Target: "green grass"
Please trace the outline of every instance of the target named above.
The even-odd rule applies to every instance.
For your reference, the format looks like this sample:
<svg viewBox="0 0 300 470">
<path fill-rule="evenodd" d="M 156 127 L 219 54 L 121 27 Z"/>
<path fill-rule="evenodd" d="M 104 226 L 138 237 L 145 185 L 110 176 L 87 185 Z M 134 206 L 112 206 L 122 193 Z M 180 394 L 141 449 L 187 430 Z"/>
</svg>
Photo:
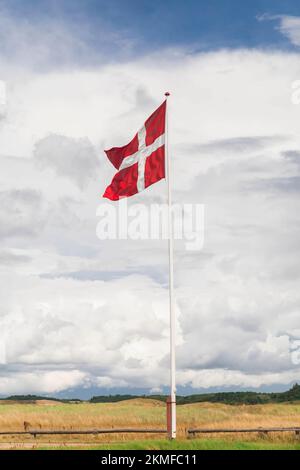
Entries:
<svg viewBox="0 0 300 470">
<path fill-rule="evenodd" d="M 284 443 L 286 442 L 279 443 L 252 441 L 230 441 L 215 439 L 196 439 L 192 440 L 179 440 L 171 442 L 167 440 L 156 440 L 134 441 L 116 444 L 106 444 L 82 447 L 76 447 L 76 449 L 91 450 L 300 450 L 300 443 Z M 56 450 L 61 449 L 66 450 L 70 450 L 75 448 L 70 446 L 52 447 L 43 446 L 38 449 L 43 450 Z"/>
</svg>

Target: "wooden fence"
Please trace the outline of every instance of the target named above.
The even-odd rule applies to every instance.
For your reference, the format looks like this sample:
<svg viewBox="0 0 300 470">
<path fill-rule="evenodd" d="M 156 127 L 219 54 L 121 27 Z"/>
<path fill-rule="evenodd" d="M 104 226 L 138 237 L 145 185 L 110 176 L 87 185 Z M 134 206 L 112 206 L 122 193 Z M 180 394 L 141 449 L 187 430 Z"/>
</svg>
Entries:
<svg viewBox="0 0 300 470">
<path fill-rule="evenodd" d="M 42 430 L 30 429 L 23 431 L 0 431 L 0 436 L 11 435 L 9 436 L 22 435 L 31 435 L 35 437 L 39 435 L 87 435 L 110 434 L 125 434 L 129 433 L 152 434 L 167 434 L 167 429 L 151 429 L 143 428 L 139 429 L 133 428 L 110 428 L 108 429 L 98 429 L 76 430 Z M 195 437 L 196 434 L 234 433 L 252 433 L 265 434 L 279 432 L 279 433 L 290 432 L 294 433 L 300 437 L 300 427 L 290 427 L 286 428 L 278 427 L 274 427 L 270 428 L 239 428 L 241 429 L 233 428 L 218 428 L 214 429 L 210 428 L 187 429 L 186 432 L 188 437 Z"/>
<path fill-rule="evenodd" d="M 119 428 L 110 428 L 108 429 L 100 429 L 78 430 L 41 430 L 43 429 L 35 430 L 36 429 L 21 431 L 1 431 L 0 435 L 32 435 L 35 437 L 38 435 L 84 435 L 111 434 L 115 434 L 138 433 L 153 433 L 160 434 L 167 433 L 167 429 L 149 429 Z"/>
</svg>

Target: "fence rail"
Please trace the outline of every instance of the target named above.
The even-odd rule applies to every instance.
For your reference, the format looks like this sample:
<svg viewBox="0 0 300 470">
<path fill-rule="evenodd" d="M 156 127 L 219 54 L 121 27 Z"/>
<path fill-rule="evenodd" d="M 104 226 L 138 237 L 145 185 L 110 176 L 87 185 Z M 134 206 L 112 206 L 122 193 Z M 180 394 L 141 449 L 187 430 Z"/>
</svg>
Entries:
<svg viewBox="0 0 300 470">
<path fill-rule="evenodd" d="M 21 431 L 1 431 L 0 435 L 28 435 L 26 434 L 32 435 L 35 437 L 38 435 L 80 435 L 91 434 L 89 435 L 103 434 L 142 433 L 167 433 L 167 429 L 149 429 L 119 428 L 121 429 L 115 428 L 111 428 L 107 429 L 100 429 L 78 430 L 34 430 L 36 429 Z"/>
<path fill-rule="evenodd" d="M 187 432 L 190 437 L 196 434 L 202 434 L 225 433 L 260 433 L 267 434 L 271 432 L 293 432 L 297 435 L 300 435 L 300 427 L 290 427 L 286 428 L 278 427 L 271 428 L 244 428 L 236 429 L 224 428 L 220 428 L 214 429 L 210 428 L 188 429 Z"/>
</svg>

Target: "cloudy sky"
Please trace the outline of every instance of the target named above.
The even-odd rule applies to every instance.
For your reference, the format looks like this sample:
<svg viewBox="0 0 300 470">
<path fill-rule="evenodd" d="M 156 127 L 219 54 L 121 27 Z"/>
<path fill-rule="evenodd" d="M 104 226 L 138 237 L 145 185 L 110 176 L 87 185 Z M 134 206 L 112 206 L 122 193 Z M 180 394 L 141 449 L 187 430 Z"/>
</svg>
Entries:
<svg viewBox="0 0 300 470">
<path fill-rule="evenodd" d="M 205 243 L 202 251 L 186 251 L 180 241 L 175 243 L 175 281 L 177 328 L 177 379 L 179 393 L 190 393 L 207 390 L 284 389 L 300 378 L 300 366 L 294 353 L 300 334 L 300 203 L 300 107 L 292 98 L 300 76 L 300 8 L 298 0 L 241 2 L 237 0 L 165 0 L 81 0 L 0 0 L 0 90 L 5 88 L 0 107 L 0 395 L 35 393 L 85 397 L 98 393 L 168 390 L 168 333 L 167 246 L 165 241 L 99 240 L 96 235 L 98 206 L 105 203 L 100 197 L 115 172 L 102 149 L 127 143 L 151 112 L 161 103 L 164 91 L 170 90 L 170 135 L 174 201 L 205 204 Z M 135 197 L 131 203 L 165 202 L 164 180 Z"/>
</svg>

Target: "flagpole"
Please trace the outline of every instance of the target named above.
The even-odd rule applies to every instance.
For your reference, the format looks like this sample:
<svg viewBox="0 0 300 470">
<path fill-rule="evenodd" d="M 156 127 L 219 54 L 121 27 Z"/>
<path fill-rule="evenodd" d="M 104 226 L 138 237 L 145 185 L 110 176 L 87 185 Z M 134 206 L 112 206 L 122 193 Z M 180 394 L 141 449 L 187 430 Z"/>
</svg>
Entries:
<svg viewBox="0 0 300 470">
<path fill-rule="evenodd" d="M 175 339 L 175 322 L 174 299 L 174 280 L 173 247 L 173 231 L 172 208 L 171 179 L 171 168 L 169 150 L 168 125 L 168 98 L 171 94 L 167 92 L 165 94 L 167 102 L 166 111 L 166 141 L 165 145 L 167 168 L 167 188 L 168 210 L 168 240 L 169 262 L 169 298 L 170 320 L 170 396 L 169 407 L 170 405 L 169 416 L 168 431 L 170 439 L 176 439 L 176 362 Z"/>
</svg>

